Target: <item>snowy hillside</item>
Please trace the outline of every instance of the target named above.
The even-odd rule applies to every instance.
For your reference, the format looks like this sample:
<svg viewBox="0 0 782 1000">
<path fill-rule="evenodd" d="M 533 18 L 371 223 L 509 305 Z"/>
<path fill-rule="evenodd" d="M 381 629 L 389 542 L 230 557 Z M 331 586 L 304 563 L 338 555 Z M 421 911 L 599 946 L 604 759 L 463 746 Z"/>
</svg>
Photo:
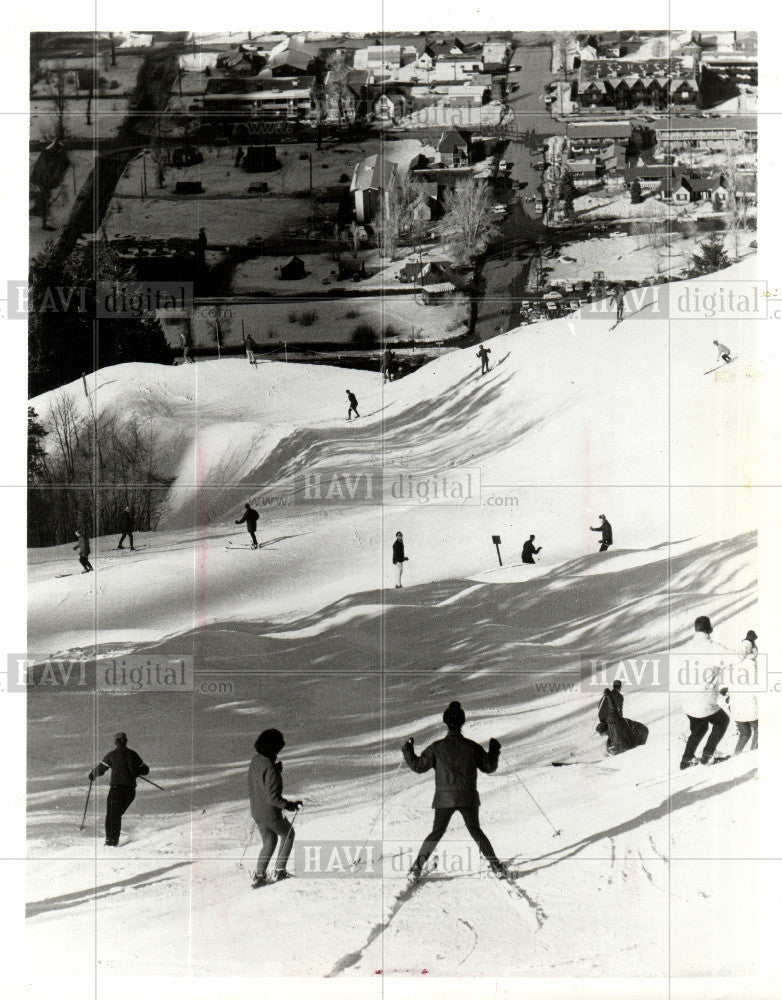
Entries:
<svg viewBox="0 0 782 1000">
<path fill-rule="evenodd" d="M 686 721 L 677 702 L 646 673 L 625 684 L 625 713 L 650 727 L 648 745 L 610 759 L 594 729 L 601 684 L 590 683 L 591 661 L 604 661 L 612 678 L 623 665 L 681 645 L 696 614 L 710 614 L 720 640 L 733 649 L 757 619 L 754 494 L 747 488 L 762 457 L 753 436 L 755 342 L 749 325 L 655 319 L 656 287 L 615 330 L 612 317 L 577 316 L 520 329 L 490 341 L 492 370 L 480 377 L 474 348 L 448 354 L 401 381 L 382 386 L 378 375 L 324 367 L 220 361 L 173 368 L 128 364 L 96 374 L 90 404 L 125 418 L 143 417 L 156 427 L 176 481 L 160 528 L 137 536 L 138 552 L 116 551 L 116 536 L 97 539 L 91 557 L 97 572 L 82 576 L 70 546 L 29 552 L 29 646 L 45 654 L 71 650 L 195 657 L 197 691 L 67 695 L 38 688 L 28 695 L 28 937 L 39 971 L 91 975 L 97 951 L 99 973 L 257 976 L 580 976 L 753 976 L 754 873 L 741 860 L 756 857 L 756 753 L 748 753 L 715 767 L 678 772 Z M 419 749 L 442 733 L 441 710 L 455 697 L 466 707 L 470 738 L 503 742 L 498 773 L 481 777 L 482 821 L 498 852 L 519 875 L 516 891 L 484 875 L 458 816 L 439 847 L 440 867 L 432 878 L 406 893 L 403 874 L 431 822 L 432 779 L 399 767 L 401 743 L 413 734 Z M 357 845 L 381 838 L 386 878 L 299 878 L 252 893 L 248 886 L 259 844 L 250 834 L 245 775 L 255 736 L 271 725 L 284 731 L 284 792 L 307 802 L 295 828 L 300 841 Z M 380 466 L 413 474 L 473 468 L 482 490 L 470 505 L 319 501 L 304 494 L 305 473 L 357 474 Z M 101 846 L 105 788 L 91 801 L 85 833 L 78 831 L 89 769 L 123 728 L 165 791 L 140 783 L 118 851 Z M 404 530 L 408 562 L 402 591 L 393 589 L 390 550 L 395 531 Z M 260 509 L 260 551 L 251 551 L 237 519 L 246 500 Z M 593 527 L 602 512 L 613 522 L 615 547 L 599 555 Z M 520 544 L 533 531 L 543 550 L 537 566 L 520 564 Z M 714 338 L 730 344 L 738 360 L 715 373 Z M 362 418 L 347 424 L 345 388 L 357 393 Z M 85 420 L 91 412 L 80 383 L 66 388 Z M 45 424 L 57 393 L 32 401 Z M 717 915 L 722 929 L 705 943 L 699 931 Z M 748 262 L 719 277 L 751 278 Z M 502 569 L 490 540 L 502 536 Z"/>
</svg>

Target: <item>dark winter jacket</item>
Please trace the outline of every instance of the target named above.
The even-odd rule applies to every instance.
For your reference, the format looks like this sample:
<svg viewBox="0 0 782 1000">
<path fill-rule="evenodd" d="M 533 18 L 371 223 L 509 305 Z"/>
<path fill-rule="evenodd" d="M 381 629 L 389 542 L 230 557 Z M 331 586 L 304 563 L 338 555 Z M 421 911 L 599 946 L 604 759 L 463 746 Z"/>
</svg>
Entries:
<svg viewBox="0 0 782 1000">
<path fill-rule="evenodd" d="M 133 532 L 134 526 L 132 515 L 129 511 L 123 511 L 120 520 L 121 531 L 126 534 Z"/>
<path fill-rule="evenodd" d="M 486 360 L 491 352 L 491 350 L 484 347 L 481 347 L 475 356 L 482 360 Z"/>
<path fill-rule="evenodd" d="M 236 521 L 237 525 L 246 522 L 248 531 L 254 531 L 257 525 L 259 518 L 258 512 L 252 508 L 246 508 L 243 513 L 240 519 Z"/>
<path fill-rule="evenodd" d="M 406 561 L 404 550 L 404 542 L 400 539 L 396 539 L 393 544 L 392 550 L 393 552 L 393 564 L 397 564 Z"/>
<path fill-rule="evenodd" d="M 348 398 L 351 407 L 357 408 L 358 402 L 356 396 L 351 392 L 347 392 Z"/>
<path fill-rule="evenodd" d="M 248 775 L 250 804 L 252 817 L 258 823 L 278 819 L 282 810 L 292 808 L 294 804 L 282 796 L 282 764 L 261 754 L 257 754 L 250 762 Z"/>
<path fill-rule="evenodd" d="M 599 527 L 590 529 L 593 531 L 597 531 L 601 532 L 601 540 L 603 544 L 610 545 L 613 543 L 612 527 L 608 520 L 604 520 Z"/>
<path fill-rule="evenodd" d="M 89 556 L 91 550 L 89 540 L 85 534 L 79 537 L 76 547 L 75 545 L 73 550 L 77 550 L 80 557 L 85 557 Z"/>
<path fill-rule="evenodd" d="M 606 723 L 611 713 L 615 712 L 617 716 L 622 717 L 624 697 L 619 691 L 606 688 L 600 703 L 598 711 L 598 718 L 601 723 Z"/>
<path fill-rule="evenodd" d="M 522 552 L 522 562 L 530 564 L 534 563 L 533 555 L 537 554 L 540 550 L 540 546 L 536 548 L 531 540 L 527 540 L 523 545 Z"/>
<path fill-rule="evenodd" d="M 93 776 L 102 776 L 107 770 L 111 769 L 111 777 L 110 782 L 111 786 L 126 786 L 135 787 L 137 776 L 149 774 L 149 768 L 135 751 L 127 747 L 117 747 L 107 753 L 93 771 Z"/>
<path fill-rule="evenodd" d="M 427 747 L 420 756 L 416 755 L 412 746 L 408 743 L 403 746 L 404 761 L 415 772 L 420 774 L 435 768 L 435 794 L 431 808 L 472 808 L 480 805 L 480 798 L 477 789 L 477 770 L 491 774 L 497 769 L 500 750 L 499 745 L 495 740 L 490 741 L 488 753 L 477 743 L 464 737 L 461 733 L 450 730 L 446 736 Z"/>
</svg>

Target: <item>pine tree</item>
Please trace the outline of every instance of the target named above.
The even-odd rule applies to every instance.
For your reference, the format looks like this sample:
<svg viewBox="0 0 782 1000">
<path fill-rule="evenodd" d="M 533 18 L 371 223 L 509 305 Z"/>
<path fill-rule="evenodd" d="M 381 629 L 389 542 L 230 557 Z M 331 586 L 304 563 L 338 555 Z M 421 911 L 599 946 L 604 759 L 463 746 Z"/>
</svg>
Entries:
<svg viewBox="0 0 782 1000">
<path fill-rule="evenodd" d="M 708 238 L 699 244 L 701 253 L 693 252 L 691 256 L 692 265 L 688 272 L 688 277 L 696 277 L 712 273 L 729 267 L 731 262 L 724 248 L 723 241 L 719 234 L 713 232 Z"/>
<path fill-rule="evenodd" d="M 44 472 L 45 454 L 45 449 L 43 445 L 43 439 L 47 436 L 48 432 L 40 421 L 36 410 L 28 405 L 28 436 L 27 459 L 27 481 L 29 486 L 40 482 Z"/>
</svg>

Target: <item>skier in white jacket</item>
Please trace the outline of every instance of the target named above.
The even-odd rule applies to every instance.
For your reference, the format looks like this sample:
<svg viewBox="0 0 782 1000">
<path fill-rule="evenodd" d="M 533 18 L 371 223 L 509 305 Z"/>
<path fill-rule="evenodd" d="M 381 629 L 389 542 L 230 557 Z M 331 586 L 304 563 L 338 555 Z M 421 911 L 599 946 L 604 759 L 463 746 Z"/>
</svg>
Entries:
<svg viewBox="0 0 782 1000">
<path fill-rule="evenodd" d="M 734 688 L 731 694 L 730 703 L 731 716 L 737 725 L 739 735 L 734 754 L 738 754 L 744 750 L 751 736 L 752 741 L 749 749 L 754 750 L 758 748 L 758 701 L 755 693 Z M 741 660 L 738 671 L 740 675 L 748 677 L 753 686 L 757 687 L 757 663 L 758 649 L 756 644 L 757 634 L 750 629 L 741 644 L 740 652 Z"/>
<path fill-rule="evenodd" d="M 730 667 L 733 659 L 728 648 L 713 640 L 711 636 L 713 629 L 708 616 L 699 616 L 694 623 L 695 634 L 682 649 L 681 654 L 687 654 L 693 676 L 692 688 L 682 696 L 682 707 L 689 720 L 690 733 L 680 765 L 681 770 L 698 763 L 710 764 L 720 741 L 725 733 L 730 721 L 727 712 L 719 705 L 719 695 L 727 693 L 723 681 L 723 672 Z M 700 759 L 695 756 L 698 747 L 711 725 L 711 730 Z"/>
</svg>

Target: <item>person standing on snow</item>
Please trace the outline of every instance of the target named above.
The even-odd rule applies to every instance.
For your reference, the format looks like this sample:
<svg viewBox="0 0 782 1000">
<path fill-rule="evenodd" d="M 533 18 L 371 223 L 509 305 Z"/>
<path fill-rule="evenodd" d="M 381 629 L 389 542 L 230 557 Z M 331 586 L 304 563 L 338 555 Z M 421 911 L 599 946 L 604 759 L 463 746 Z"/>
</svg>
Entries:
<svg viewBox="0 0 782 1000">
<path fill-rule="evenodd" d="M 383 353 L 381 363 L 381 372 L 383 377 L 383 381 L 391 381 L 393 374 L 392 370 L 393 362 L 393 353 L 390 349 L 386 349 Z"/>
<path fill-rule="evenodd" d="M 459 701 L 452 701 L 443 714 L 443 720 L 448 729 L 447 735 L 428 746 L 419 757 L 415 754 L 413 737 L 409 739 L 402 748 L 404 761 L 418 775 L 435 768 L 434 822 L 432 830 L 423 843 L 409 874 L 411 881 L 418 881 L 426 863 L 445 832 L 454 813 L 460 812 L 468 831 L 495 874 L 506 875 L 506 868 L 498 859 L 490 842 L 480 826 L 479 815 L 480 798 L 477 789 L 477 770 L 492 774 L 497 768 L 501 746 L 498 740 L 491 738 L 488 753 L 479 744 L 464 737 L 462 731 L 466 718 Z"/>
<path fill-rule="evenodd" d="M 258 347 L 252 336 L 248 336 L 246 340 L 246 354 L 248 361 L 252 366 L 256 366 L 256 354 Z"/>
<path fill-rule="evenodd" d="M 743 752 L 751 736 L 752 740 L 749 750 L 758 749 L 758 705 L 757 696 L 754 692 L 744 691 L 738 688 L 732 691 L 730 699 L 730 713 L 737 726 L 739 735 L 733 755 Z M 757 687 L 757 665 L 758 649 L 756 643 L 757 635 L 753 630 L 749 630 L 740 647 L 741 661 L 739 665 L 750 679 L 754 687 Z"/>
<path fill-rule="evenodd" d="M 107 797 L 105 826 L 105 846 L 118 846 L 121 829 L 122 816 L 135 798 L 137 777 L 149 774 L 149 768 L 135 751 L 127 746 L 127 736 L 123 731 L 115 734 L 115 748 L 107 753 L 88 776 L 91 782 L 111 768 L 110 789 Z"/>
<path fill-rule="evenodd" d="M 257 523 L 259 519 L 259 515 L 257 511 L 251 507 L 249 503 L 245 503 L 245 509 L 241 517 L 235 521 L 235 524 L 246 523 L 247 530 L 251 538 L 251 549 L 258 549 L 258 544 L 256 534 Z"/>
<path fill-rule="evenodd" d="M 395 589 L 402 588 L 402 576 L 404 563 L 410 560 L 405 556 L 403 536 L 402 532 L 397 532 L 392 548 L 392 562 L 397 568 L 397 581 L 395 585 Z"/>
<path fill-rule="evenodd" d="M 604 514 L 598 515 L 601 523 L 598 527 L 590 527 L 590 531 L 601 532 L 601 543 L 599 551 L 604 553 L 613 543 L 612 526 Z"/>
<path fill-rule="evenodd" d="M 271 881 L 279 881 L 291 876 L 286 868 L 295 837 L 292 824 L 283 814 L 283 809 L 296 813 L 302 804 L 301 800 L 286 800 L 282 794 L 282 763 L 277 760 L 277 755 L 286 744 L 282 735 L 277 729 L 270 729 L 261 733 L 254 744 L 256 755 L 250 762 L 248 774 L 249 794 L 252 817 L 258 827 L 262 841 L 261 849 L 252 883 L 252 889 L 264 886 Z M 283 841 L 278 854 L 273 880 L 267 878 L 267 870 L 280 837 Z"/>
<path fill-rule="evenodd" d="M 123 543 L 126 537 L 130 540 L 130 550 L 134 551 L 133 533 L 134 527 L 133 519 L 129 505 L 126 505 L 122 513 L 120 520 L 122 533 L 117 548 L 124 549 Z"/>
<path fill-rule="evenodd" d="M 531 534 L 528 540 L 523 544 L 522 551 L 522 562 L 528 564 L 535 564 L 535 559 L 532 557 L 541 551 L 542 547 L 534 547 L 535 534 Z"/>
<path fill-rule="evenodd" d="M 481 361 L 481 375 L 489 371 L 489 356 L 492 350 L 486 348 L 481 344 L 476 355 Z"/>
<path fill-rule="evenodd" d="M 89 540 L 86 534 L 76 531 L 75 534 L 78 540 L 73 549 L 79 553 L 79 561 L 83 568 L 85 574 L 94 570 L 88 558 L 91 550 Z"/>
<path fill-rule="evenodd" d="M 690 732 L 680 765 L 681 770 L 698 763 L 710 764 L 720 741 L 727 730 L 730 718 L 719 703 L 718 697 L 727 691 L 722 682 L 723 670 L 731 664 L 729 649 L 712 639 L 713 628 L 708 616 L 698 616 L 694 623 L 694 635 L 681 650 L 692 662 L 693 668 L 696 672 L 692 687 L 682 698 L 682 707 L 689 720 Z M 699 761 L 696 755 L 697 748 L 711 725 L 711 731 Z"/>
<path fill-rule="evenodd" d="M 623 320 L 624 300 L 624 294 L 625 292 L 623 284 L 618 284 L 615 289 L 612 297 L 612 301 L 616 306 L 616 326 Z"/>
<path fill-rule="evenodd" d="M 732 362 L 731 349 L 714 339 L 713 344 L 717 349 L 720 360 L 726 364 Z"/>
<path fill-rule="evenodd" d="M 352 413 L 358 418 L 360 415 L 357 408 L 358 404 L 356 396 L 352 392 L 351 390 L 347 389 L 346 393 L 348 397 L 349 407 L 347 418 L 350 422 Z"/>
</svg>

